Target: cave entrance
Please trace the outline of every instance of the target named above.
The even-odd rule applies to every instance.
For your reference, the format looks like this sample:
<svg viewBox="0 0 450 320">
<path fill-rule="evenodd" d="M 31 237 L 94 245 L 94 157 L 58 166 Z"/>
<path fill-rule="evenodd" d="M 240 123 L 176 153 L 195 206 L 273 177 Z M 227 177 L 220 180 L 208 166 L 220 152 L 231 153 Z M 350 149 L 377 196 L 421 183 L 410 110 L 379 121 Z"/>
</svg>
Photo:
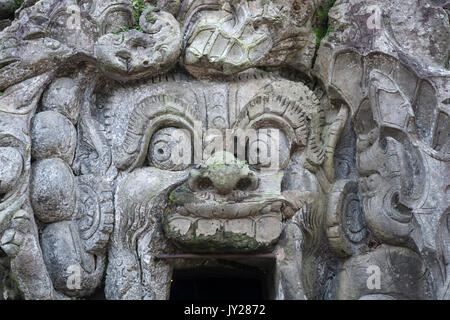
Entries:
<svg viewBox="0 0 450 320">
<path fill-rule="evenodd" d="M 264 300 L 273 299 L 274 291 L 273 267 L 269 266 L 259 266 L 257 267 L 244 264 L 227 261 L 221 265 L 175 269 L 173 273 L 170 292 L 170 300 Z"/>
</svg>

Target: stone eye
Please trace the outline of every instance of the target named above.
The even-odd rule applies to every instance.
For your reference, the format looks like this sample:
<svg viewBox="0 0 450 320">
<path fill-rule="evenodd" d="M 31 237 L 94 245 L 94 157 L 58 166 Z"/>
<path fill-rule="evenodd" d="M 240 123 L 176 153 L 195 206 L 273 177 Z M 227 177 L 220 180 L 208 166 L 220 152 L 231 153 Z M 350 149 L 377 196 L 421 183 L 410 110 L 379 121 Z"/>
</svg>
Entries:
<svg viewBox="0 0 450 320">
<path fill-rule="evenodd" d="M 172 170 L 176 171 L 181 170 L 185 170 L 191 164 L 192 156 L 191 136 L 187 130 L 171 127 L 158 130 L 153 136 L 150 143 L 148 154 L 148 161 L 155 167 L 165 170 Z"/>
<path fill-rule="evenodd" d="M 257 130 L 256 138 L 249 140 L 247 150 L 247 159 L 250 165 L 252 165 L 258 168 L 264 168 L 283 169 L 287 164 L 290 157 L 290 143 L 284 132 L 276 128 L 262 128 Z"/>
</svg>

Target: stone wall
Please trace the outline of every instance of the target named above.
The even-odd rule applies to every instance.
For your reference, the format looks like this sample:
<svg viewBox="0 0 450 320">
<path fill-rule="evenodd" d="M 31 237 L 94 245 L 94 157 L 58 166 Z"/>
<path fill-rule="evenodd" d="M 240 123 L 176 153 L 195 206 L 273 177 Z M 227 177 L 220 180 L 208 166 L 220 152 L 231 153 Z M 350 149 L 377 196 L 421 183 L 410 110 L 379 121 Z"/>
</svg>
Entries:
<svg viewBox="0 0 450 320">
<path fill-rule="evenodd" d="M 91 299 L 102 291 L 107 299 L 169 299 L 173 271 L 206 263 L 218 268 L 224 260 L 245 258 L 250 266 L 267 270 L 267 263 L 258 262 L 258 256 L 272 257 L 274 278 L 273 299 L 450 299 L 450 141 L 449 2 L 445 0 L 117 0 L 95 1 L 73 0 L 0 0 L 0 285 L 1 299 Z"/>
</svg>

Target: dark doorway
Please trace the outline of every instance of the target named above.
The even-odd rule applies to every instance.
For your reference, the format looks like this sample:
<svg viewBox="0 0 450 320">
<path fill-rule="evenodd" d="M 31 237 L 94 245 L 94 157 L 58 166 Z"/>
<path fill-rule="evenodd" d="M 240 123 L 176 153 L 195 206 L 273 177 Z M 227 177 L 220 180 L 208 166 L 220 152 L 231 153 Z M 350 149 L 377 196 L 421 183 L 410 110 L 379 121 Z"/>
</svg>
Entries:
<svg viewBox="0 0 450 320">
<path fill-rule="evenodd" d="M 224 268 L 212 267 L 202 267 L 200 268 L 175 270 L 173 275 L 170 294 L 170 300 L 259 300 L 270 299 L 270 287 L 272 283 L 272 273 L 268 272 L 252 267 L 238 270 L 225 267 Z"/>
</svg>

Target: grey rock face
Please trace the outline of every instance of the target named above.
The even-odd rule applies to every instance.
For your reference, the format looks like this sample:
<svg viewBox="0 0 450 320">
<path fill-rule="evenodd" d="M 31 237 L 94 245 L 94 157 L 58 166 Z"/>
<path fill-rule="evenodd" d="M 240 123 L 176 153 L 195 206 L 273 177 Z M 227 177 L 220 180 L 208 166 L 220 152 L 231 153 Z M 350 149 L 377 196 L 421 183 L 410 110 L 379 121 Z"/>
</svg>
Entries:
<svg viewBox="0 0 450 320">
<path fill-rule="evenodd" d="M 305 64 L 305 67 L 310 67 L 313 56 L 315 37 L 312 32 L 312 23 L 313 13 L 318 6 L 319 1 L 249 1 L 212 2 L 208 6 L 201 1 L 190 0 L 183 2 L 183 9 L 180 17 L 183 21 L 183 28 L 185 44 L 184 64 L 189 71 L 198 76 L 213 75 L 231 75 L 252 67 L 261 66 L 279 66 L 292 63 L 298 65 Z"/>
<path fill-rule="evenodd" d="M 1 179 L 0 188 L 0 194 L 4 194 L 13 189 L 17 183 L 23 168 L 22 158 L 19 152 L 15 148 L 7 147 L 2 147 L 0 150 L 0 160 L 1 166 L 0 175 Z"/>
<path fill-rule="evenodd" d="M 38 161 L 34 163 L 32 167 L 30 191 L 31 201 L 33 206 L 34 214 L 42 221 L 47 223 L 71 219 L 74 211 L 75 203 L 75 179 L 69 166 L 61 160 L 56 158 L 52 158 Z"/>
<path fill-rule="evenodd" d="M 41 242 L 44 260 L 50 275 L 54 288 L 69 296 L 76 296 L 80 297 L 89 296 L 97 287 L 100 283 L 102 278 L 105 266 L 105 261 L 104 257 L 97 258 L 93 255 L 83 251 L 77 228 L 72 221 L 56 222 L 49 225 L 43 230 Z"/>
<path fill-rule="evenodd" d="M 80 112 L 82 100 L 81 91 L 80 87 L 72 78 L 60 78 L 54 80 L 44 94 L 42 98 L 42 111 L 55 111 L 68 118 L 72 123 L 76 124 Z"/>
<path fill-rule="evenodd" d="M 57 0 L 25 1 L 20 8 L 14 8 L 14 1 L 0 1 L 0 289 L 5 299 L 88 299 L 101 288 L 107 299 L 169 299 L 173 272 L 205 265 L 227 267 L 223 257 L 245 257 L 245 264 L 267 271 L 267 266 L 257 255 L 273 256 L 269 299 L 450 299 L 450 123 L 449 22 L 446 1 L 328 0 L 194 0 L 160 1 L 137 8 L 128 0 L 87 1 Z M 182 255 L 175 260 L 159 259 L 168 255 Z M 190 260 L 190 254 L 200 255 L 200 260 Z"/>
<path fill-rule="evenodd" d="M 139 20 L 139 25 L 143 32 L 136 30 L 131 30 L 125 31 L 119 34 L 108 33 L 100 37 L 95 46 L 94 56 L 100 65 L 100 68 L 109 76 L 119 80 L 128 79 L 138 79 L 150 75 L 160 74 L 169 70 L 175 63 L 181 51 L 181 33 L 179 24 L 171 14 L 166 12 L 155 12 L 151 10 L 145 10 Z"/>
<path fill-rule="evenodd" d="M 0 19 L 5 18 L 7 18 L 12 15 L 12 14 L 14 10 L 14 0 L 3 0 L 1 1 L 0 2 Z"/>
<path fill-rule="evenodd" d="M 382 299 L 419 299 L 430 298 L 431 290 L 431 284 L 422 260 L 417 254 L 410 250 L 398 247 L 383 246 L 383 248 L 379 248 L 366 255 L 360 255 L 347 260 L 338 276 L 339 286 L 337 299 L 369 299 L 373 292 L 364 280 L 367 280 L 367 274 L 366 269 L 370 266 L 375 265 L 379 267 L 381 272 L 388 275 L 381 280 L 380 287 L 375 294 L 384 296 Z M 374 299 L 380 299 L 376 295 Z M 406 265 L 403 268 L 399 265 Z"/>
</svg>

